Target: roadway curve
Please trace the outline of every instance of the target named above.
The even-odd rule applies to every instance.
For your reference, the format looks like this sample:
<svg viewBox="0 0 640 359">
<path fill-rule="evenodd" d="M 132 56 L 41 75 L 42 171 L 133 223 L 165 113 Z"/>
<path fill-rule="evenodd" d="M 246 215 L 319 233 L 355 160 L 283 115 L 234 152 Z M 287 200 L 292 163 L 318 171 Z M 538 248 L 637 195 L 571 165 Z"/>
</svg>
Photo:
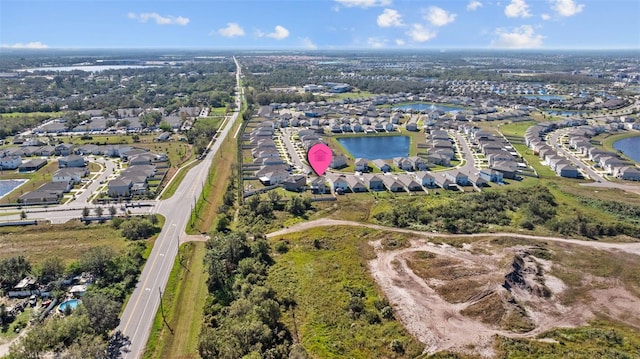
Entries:
<svg viewBox="0 0 640 359">
<path fill-rule="evenodd" d="M 460 234 L 449 234 L 419 231 L 400 228 L 389 227 L 367 223 L 329 219 L 320 219 L 311 221 L 299 223 L 290 227 L 273 232 L 267 235 L 267 237 L 275 237 L 318 227 L 331 226 L 352 226 L 363 227 L 380 230 L 406 233 L 429 238 L 468 238 L 494 236 L 506 236 L 518 238 L 558 242 L 571 244 L 603 250 L 615 250 L 633 254 L 640 256 L 640 242 L 626 243 L 617 243 L 582 240 L 558 237 L 528 235 L 524 234 L 504 232 L 490 233 Z"/>
<path fill-rule="evenodd" d="M 236 100 L 236 109 L 217 136 L 203 161 L 188 172 L 173 196 L 169 199 L 159 202 L 154 211 L 166 216 L 166 221 L 158 237 L 140 276 L 138 283 L 123 312 L 118 329 L 131 341 L 124 358 L 140 358 L 144 352 L 151 328 L 159 306 L 161 297 L 160 292 L 164 290 L 178 251 L 179 244 L 186 235 L 185 230 L 196 201 L 200 195 L 205 183 L 213 158 L 233 126 L 239 114 L 241 99 L 240 82 L 241 68 L 234 56 L 234 60 L 237 69 L 236 74 L 238 89 Z"/>
</svg>

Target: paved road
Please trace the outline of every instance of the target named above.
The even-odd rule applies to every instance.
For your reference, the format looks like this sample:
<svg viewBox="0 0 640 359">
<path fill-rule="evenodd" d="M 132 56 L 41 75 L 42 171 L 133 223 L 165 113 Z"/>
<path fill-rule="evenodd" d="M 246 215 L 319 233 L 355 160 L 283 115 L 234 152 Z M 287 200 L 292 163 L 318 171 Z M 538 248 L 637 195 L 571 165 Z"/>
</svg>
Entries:
<svg viewBox="0 0 640 359">
<path fill-rule="evenodd" d="M 583 184 L 585 186 L 600 188 L 615 188 L 634 193 L 640 194 L 640 186 L 631 184 L 627 184 L 609 181 L 605 177 L 598 173 L 571 152 L 566 149 L 563 144 L 560 143 L 559 139 L 564 132 L 561 130 L 557 130 L 550 135 L 548 140 L 551 147 L 555 149 L 558 154 L 566 158 L 580 169 L 591 179 L 595 181 L 595 182 Z"/>
<path fill-rule="evenodd" d="M 188 172 L 173 196 L 169 199 L 159 203 L 155 210 L 166 217 L 166 221 L 141 274 L 137 285 L 122 314 L 119 329 L 130 339 L 131 343 L 124 358 L 141 358 L 149 336 L 150 330 L 160 303 L 160 291 L 164 289 L 176 256 L 181 238 L 186 236 L 185 229 L 194 205 L 202 190 L 213 158 L 224 140 L 229 133 L 238 116 L 240 105 L 236 110 L 217 137 L 204 160 Z M 241 69 L 236 59 L 234 58 L 237 67 L 236 78 L 239 84 Z"/>
</svg>

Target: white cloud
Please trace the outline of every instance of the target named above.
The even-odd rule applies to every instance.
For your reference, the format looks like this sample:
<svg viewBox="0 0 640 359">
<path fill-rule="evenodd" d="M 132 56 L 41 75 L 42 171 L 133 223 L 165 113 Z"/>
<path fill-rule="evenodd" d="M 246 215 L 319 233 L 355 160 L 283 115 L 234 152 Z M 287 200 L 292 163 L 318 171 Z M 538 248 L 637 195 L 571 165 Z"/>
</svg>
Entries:
<svg viewBox="0 0 640 359">
<path fill-rule="evenodd" d="M 546 21 L 551 19 L 551 15 L 544 13 L 542 14 L 541 15 L 542 20 L 545 20 Z"/>
<path fill-rule="evenodd" d="M 377 23 L 379 27 L 399 27 L 404 25 L 402 22 L 402 17 L 397 10 L 389 9 L 384 9 L 383 13 L 377 17 Z"/>
<path fill-rule="evenodd" d="M 182 16 L 162 16 L 157 13 L 154 12 L 150 13 L 142 13 L 138 14 L 132 13 L 128 13 L 128 18 L 130 19 L 137 20 L 143 23 L 145 23 L 152 19 L 156 24 L 161 25 L 178 25 L 183 26 L 187 25 L 190 21 L 190 19 Z"/>
<path fill-rule="evenodd" d="M 395 42 L 397 46 L 404 46 L 405 44 L 405 40 L 401 39 L 396 39 Z"/>
<path fill-rule="evenodd" d="M 585 4 L 578 4 L 572 0 L 550 0 L 553 4 L 552 9 L 554 10 L 561 16 L 567 17 L 575 15 L 581 12 L 584 8 Z"/>
<path fill-rule="evenodd" d="M 4 48 L 17 49 L 45 49 L 49 47 L 49 46 L 42 43 L 38 41 L 34 41 L 36 42 L 22 43 L 6 44 L 2 44 L 0 47 Z"/>
<path fill-rule="evenodd" d="M 411 37 L 412 40 L 416 42 L 425 42 L 430 40 L 436 37 L 436 32 L 426 29 L 423 25 L 419 24 L 413 24 L 410 30 L 406 34 Z"/>
<path fill-rule="evenodd" d="M 457 15 L 456 14 L 452 14 L 441 8 L 433 6 L 428 8 L 427 13 L 424 18 L 428 21 L 434 26 L 443 26 L 448 24 L 454 22 Z"/>
<path fill-rule="evenodd" d="M 289 35 L 289 30 L 284 27 L 280 25 L 275 26 L 275 27 L 273 32 L 266 34 L 267 37 L 273 38 L 277 40 L 281 40 L 287 38 Z"/>
<path fill-rule="evenodd" d="M 515 48 L 519 49 L 528 48 L 536 48 L 542 46 L 544 37 L 542 35 L 536 34 L 533 27 L 529 25 L 523 25 L 510 31 L 503 28 L 496 29 L 495 33 L 498 37 L 491 44 L 492 47 L 505 48 Z"/>
<path fill-rule="evenodd" d="M 225 37 L 229 37 L 244 36 L 245 34 L 244 30 L 239 24 L 232 22 L 228 23 L 227 22 L 227 26 L 218 30 L 218 34 L 219 34 Z"/>
<path fill-rule="evenodd" d="M 386 46 L 387 40 L 382 38 L 374 37 L 369 37 L 367 40 L 368 45 L 373 48 L 382 48 Z"/>
<path fill-rule="evenodd" d="M 314 50 L 318 48 L 317 45 L 308 37 L 304 37 L 306 38 L 302 38 L 302 43 L 303 47 L 308 48 L 306 49 Z"/>
<path fill-rule="evenodd" d="M 466 8 L 469 11 L 474 11 L 483 6 L 483 4 L 479 1 L 475 0 L 471 0 L 468 4 Z"/>
<path fill-rule="evenodd" d="M 376 7 L 389 6 L 393 2 L 390 0 L 334 0 L 338 3 L 346 7 L 359 7 L 363 8 Z"/>
<path fill-rule="evenodd" d="M 522 17 L 523 18 L 532 16 L 529 11 L 529 7 L 525 0 L 511 0 L 510 4 L 506 6 L 504 11 L 506 16 L 512 18 Z"/>
</svg>

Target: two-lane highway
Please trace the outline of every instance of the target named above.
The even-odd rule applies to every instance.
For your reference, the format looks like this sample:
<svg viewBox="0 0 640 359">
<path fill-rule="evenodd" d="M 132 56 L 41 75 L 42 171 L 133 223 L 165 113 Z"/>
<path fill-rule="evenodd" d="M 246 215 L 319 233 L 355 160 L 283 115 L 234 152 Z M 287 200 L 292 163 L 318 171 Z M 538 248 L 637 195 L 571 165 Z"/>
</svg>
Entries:
<svg viewBox="0 0 640 359">
<path fill-rule="evenodd" d="M 169 199 L 159 203 L 155 210 L 166 217 L 166 221 L 141 274 L 137 285 L 121 317 L 119 328 L 125 336 L 129 337 L 130 344 L 124 358 L 138 358 L 142 356 L 161 300 L 160 291 L 164 291 L 172 267 L 178 252 L 178 248 L 181 238 L 186 235 L 185 230 L 196 201 L 200 195 L 205 183 L 213 158 L 238 118 L 241 101 L 240 97 L 242 92 L 238 90 L 236 102 L 238 105 L 234 113 L 227 121 L 225 126 L 217 135 L 217 139 L 210 148 L 204 160 L 188 172 L 173 196 Z M 239 89 L 240 85 L 241 68 L 239 64 L 234 57 L 236 65 L 236 78 Z"/>
</svg>

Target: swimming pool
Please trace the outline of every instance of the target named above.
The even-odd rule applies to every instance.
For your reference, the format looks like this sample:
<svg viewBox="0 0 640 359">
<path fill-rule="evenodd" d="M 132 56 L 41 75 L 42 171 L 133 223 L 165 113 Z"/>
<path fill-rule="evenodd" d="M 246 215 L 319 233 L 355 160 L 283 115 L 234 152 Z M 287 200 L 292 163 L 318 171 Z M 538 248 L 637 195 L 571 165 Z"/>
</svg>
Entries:
<svg viewBox="0 0 640 359">
<path fill-rule="evenodd" d="M 58 307 L 58 311 L 62 313 L 64 313 L 67 309 L 71 310 L 75 310 L 77 308 L 81 301 L 77 299 L 71 299 L 73 300 L 68 300 L 61 303 Z"/>
</svg>

